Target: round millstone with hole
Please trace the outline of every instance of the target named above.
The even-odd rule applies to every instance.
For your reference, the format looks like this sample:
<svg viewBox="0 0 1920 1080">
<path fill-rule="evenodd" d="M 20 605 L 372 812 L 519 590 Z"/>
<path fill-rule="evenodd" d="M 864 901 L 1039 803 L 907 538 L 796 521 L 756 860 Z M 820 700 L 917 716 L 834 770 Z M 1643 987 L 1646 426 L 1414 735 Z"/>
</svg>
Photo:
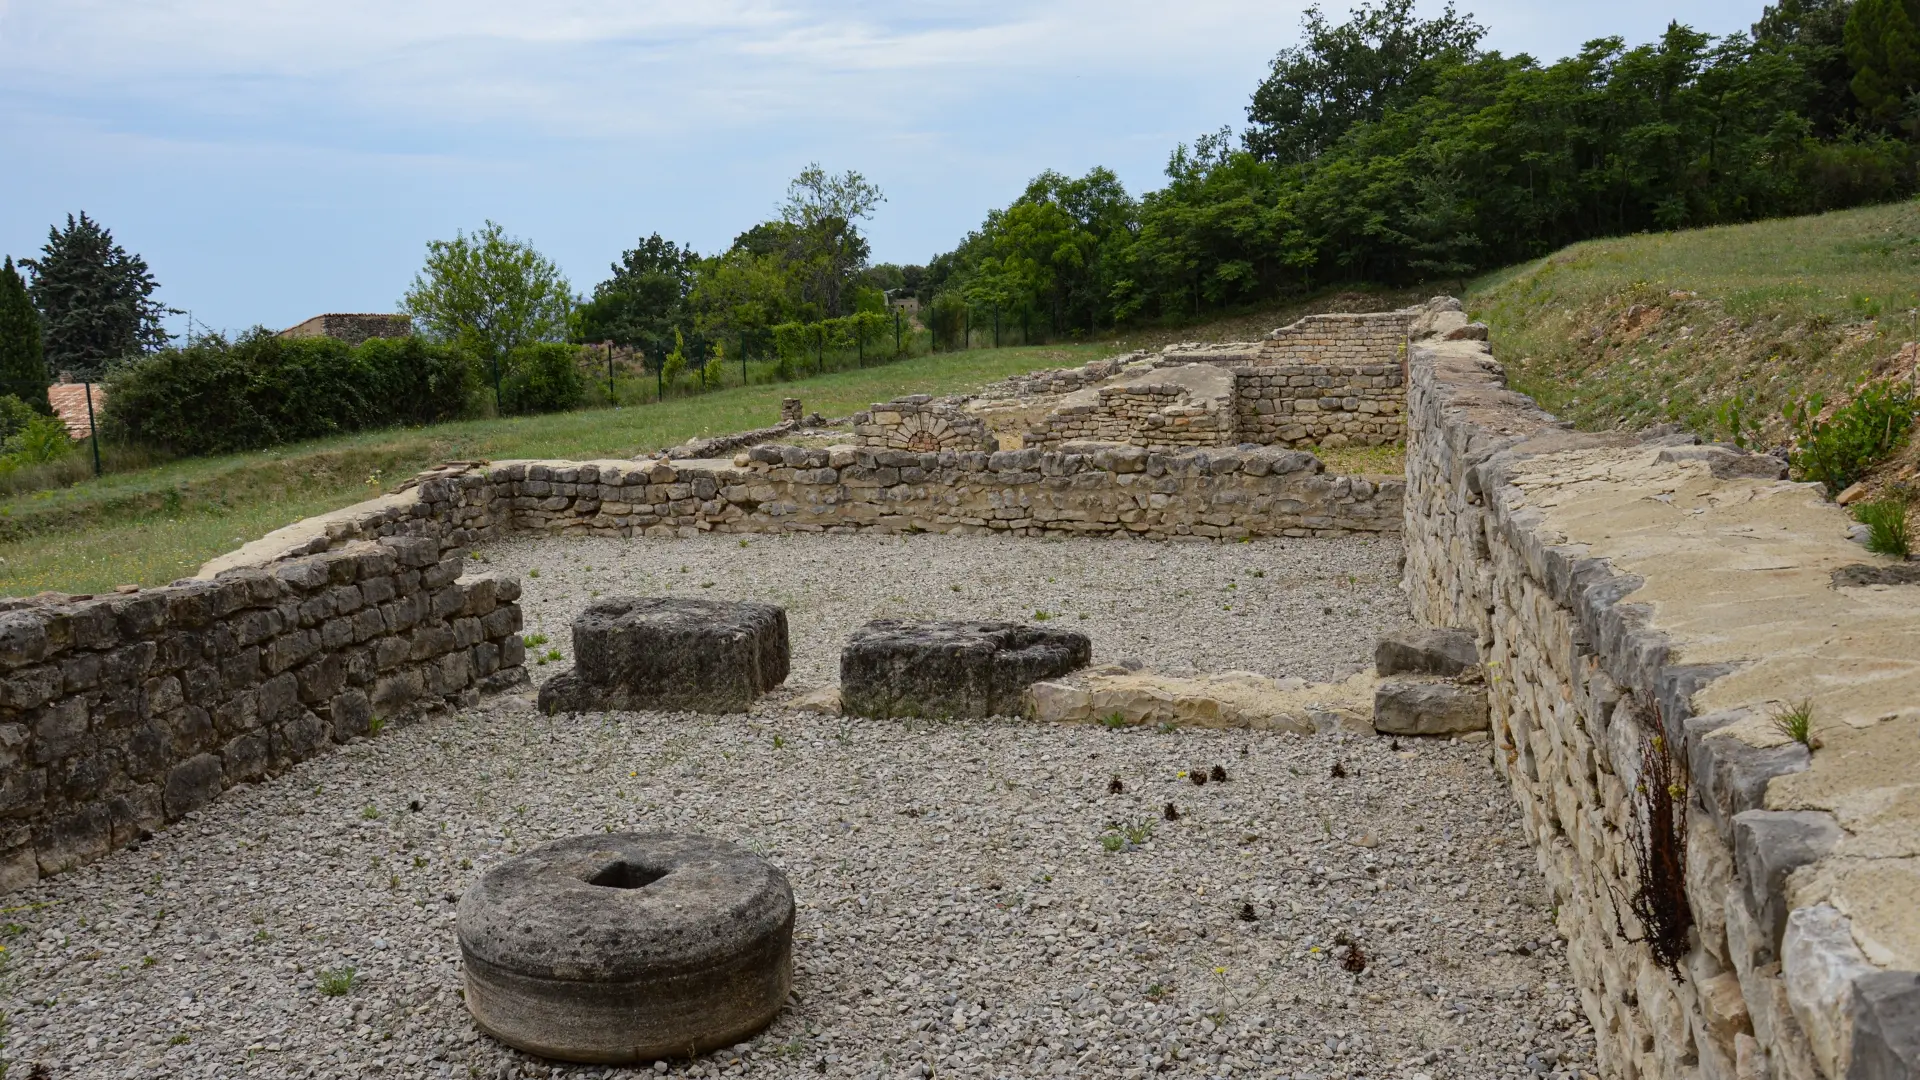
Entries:
<svg viewBox="0 0 1920 1080">
<path fill-rule="evenodd" d="M 790 992 L 794 904 L 788 878 L 765 859 L 725 842 L 699 836 L 658 833 L 589 834 L 543 845 L 489 870 L 467 891 L 458 908 L 458 935 L 465 970 L 466 1002 L 480 1029 L 519 1049 L 553 1059 L 596 1064 L 627 1064 L 694 1055 L 739 1041 L 771 1022 Z"/>
</svg>

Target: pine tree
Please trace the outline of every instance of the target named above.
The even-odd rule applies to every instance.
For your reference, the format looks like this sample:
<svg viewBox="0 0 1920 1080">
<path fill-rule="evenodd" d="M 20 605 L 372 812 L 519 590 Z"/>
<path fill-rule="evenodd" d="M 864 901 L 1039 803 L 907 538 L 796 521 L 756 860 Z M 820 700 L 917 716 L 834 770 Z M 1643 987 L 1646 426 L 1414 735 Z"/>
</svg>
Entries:
<svg viewBox="0 0 1920 1080">
<path fill-rule="evenodd" d="M 10 395 L 42 411 L 50 411 L 46 388 L 49 382 L 44 358 L 40 317 L 29 296 L 25 284 L 9 256 L 0 270 L 0 395 Z"/>
<path fill-rule="evenodd" d="M 1908 97 L 1920 86 L 1920 3 L 1915 0 L 1857 0 L 1849 15 L 1844 30 L 1845 53 L 1855 72 L 1851 87 L 1870 118 L 1891 124 L 1901 119 L 1906 110 Z"/>
<path fill-rule="evenodd" d="M 158 285 L 144 260 L 116 244 L 110 232 L 83 213 L 76 219 L 70 214 L 64 230 L 52 226 L 41 258 L 21 262 L 34 272 L 30 294 L 43 319 L 45 360 L 48 370 L 70 372 L 77 378 L 98 379 L 111 362 L 164 346 L 169 339 L 160 319 L 171 311 L 151 298 Z"/>
</svg>

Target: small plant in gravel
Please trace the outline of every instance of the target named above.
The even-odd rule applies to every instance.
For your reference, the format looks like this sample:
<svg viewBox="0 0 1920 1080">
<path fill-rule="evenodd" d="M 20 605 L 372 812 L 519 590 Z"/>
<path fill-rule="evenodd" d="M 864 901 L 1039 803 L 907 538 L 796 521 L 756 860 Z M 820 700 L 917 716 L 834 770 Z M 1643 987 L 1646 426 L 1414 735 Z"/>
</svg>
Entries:
<svg viewBox="0 0 1920 1080">
<path fill-rule="evenodd" d="M 1180 814 L 1175 804 L 1171 802 L 1167 802 L 1164 807 L 1163 812 L 1163 820 L 1171 822 L 1179 820 Z"/>
<path fill-rule="evenodd" d="M 345 996 L 351 991 L 355 983 L 356 969 L 350 965 L 321 971 L 317 977 L 316 986 L 321 994 L 331 997 Z"/>
<path fill-rule="evenodd" d="M 1210 780 L 1214 782 L 1225 782 L 1229 779 L 1226 771 L 1222 765 L 1218 764 L 1214 764 L 1210 769 L 1208 775 Z"/>
<path fill-rule="evenodd" d="M 1125 794 L 1125 787 L 1123 781 L 1119 776 L 1114 776 L 1110 781 L 1108 787 L 1108 793 L 1115 795 Z"/>
<path fill-rule="evenodd" d="M 549 641 L 549 637 L 543 633 L 537 633 L 529 635 L 523 635 L 522 640 L 524 645 L 530 648 L 536 647 L 544 645 Z"/>
<path fill-rule="evenodd" d="M 536 579 L 540 577 L 540 570 L 537 568 L 530 568 L 528 571 L 528 577 Z"/>
<path fill-rule="evenodd" d="M 185 1032 L 175 1034 L 168 1039 L 168 1046 L 177 1046 L 184 1045 L 190 1042 L 190 1036 Z"/>
<path fill-rule="evenodd" d="M 377 737 L 382 733 L 387 723 L 386 718 L 378 715 L 373 715 L 369 721 L 369 737 Z"/>
<path fill-rule="evenodd" d="M 1897 498 L 1888 498 L 1858 505 L 1853 512 L 1856 520 L 1867 526 L 1868 534 L 1866 545 L 1870 552 L 1907 559 L 1912 553 L 1913 531 L 1906 502 Z"/>
<path fill-rule="evenodd" d="M 1810 699 L 1795 703 L 1787 703 L 1777 707 L 1771 718 L 1772 726 L 1782 735 L 1812 749 L 1812 726 L 1813 708 Z"/>
<path fill-rule="evenodd" d="M 1151 820 L 1143 820 L 1127 826 L 1125 831 L 1129 842 L 1136 845 L 1143 844 L 1151 838 L 1154 827 Z"/>
<path fill-rule="evenodd" d="M 379 819 L 381 815 L 379 809 L 374 805 L 370 804 L 362 808 L 360 815 L 362 819 L 370 821 Z"/>
<path fill-rule="evenodd" d="M 1101 837 L 1100 841 L 1103 849 L 1109 853 L 1118 853 L 1126 843 L 1125 838 L 1118 833 L 1110 832 Z"/>
<path fill-rule="evenodd" d="M 1195 786 L 1203 786 L 1207 783 L 1209 778 L 1207 772 L 1201 768 L 1195 768 L 1186 774 L 1190 782 Z"/>
<path fill-rule="evenodd" d="M 1156 733 L 1164 735 L 1174 733 L 1177 729 L 1177 724 L 1172 721 L 1164 721 L 1155 727 Z"/>
<path fill-rule="evenodd" d="M 1335 761 L 1332 765 L 1330 771 L 1331 778 L 1339 779 L 1348 777 L 1347 771 L 1341 761 Z"/>
<path fill-rule="evenodd" d="M 1052 617 L 1049 613 L 1043 610 L 1036 610 L 1033 614 L 1033 620 L 1042 622 L 1047 621 Z"/>
<path fill-rule="evenodd" d="M 1120 729 L 1128 726 L 1124 716 L 1116 711 L 1102 718 L 1100 722 L 1103 726 L 1109 729 Z"/>
</svg>

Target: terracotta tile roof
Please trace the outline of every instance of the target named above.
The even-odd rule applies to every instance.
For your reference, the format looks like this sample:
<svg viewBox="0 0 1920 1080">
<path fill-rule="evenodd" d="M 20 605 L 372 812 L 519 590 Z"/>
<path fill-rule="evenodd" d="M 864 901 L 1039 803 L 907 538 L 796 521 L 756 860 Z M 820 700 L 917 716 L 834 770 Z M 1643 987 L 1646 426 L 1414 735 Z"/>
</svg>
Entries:
<svg viewBox="0 0 1920 1080">
<path fill-rule="evenodd" d="M 58 383 L 48 386 L 48 399 L 53 410 L 67 426 L 69 436 L 75 439 L 85 439 L 93 433 L 89 417 L 85 384 Z M 92 388 L 93 408 L 96 416 L 104 404 L 105 396 L 102 386 L 96 385 Z"/>
</svg>

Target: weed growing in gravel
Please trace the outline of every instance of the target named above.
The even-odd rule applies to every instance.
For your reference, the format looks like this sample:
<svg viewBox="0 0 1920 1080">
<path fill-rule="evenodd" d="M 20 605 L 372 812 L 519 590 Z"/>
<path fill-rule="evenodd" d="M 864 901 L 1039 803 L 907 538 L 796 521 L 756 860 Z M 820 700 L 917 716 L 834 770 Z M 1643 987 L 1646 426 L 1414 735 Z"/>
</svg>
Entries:
<svg viewBox="0 0 1920 1080">
<path fill-rule="evenodd" d="M 253 938 L 254 943 L 259 944 L 266 944 L 272 940 L 272 935 L 265 929 L 258 930 Z"/>
<path fill-rule="evenodd" d="M 1155 727 L 1156 733 L 1164 735 L 1174 733 L 1177 729 L 1177 724 L 1172 721 L 1164 721 Z"/>
<path fill-rule="evenodd" d="M 351 991 L 355 983 L 356 969 L 350 965 L 322 971 L 317 976 L 316 988 L 325 996 L 334 997 L 344 996 Z"/>
<path fill-rule="evenodd" d="M 537 568 L 530 568 L 528 571 L 528 577 L 536 579 L 540 577 L 540 570 Z"/>
<path fill-rule="evenodd" d="M 1125 788 L 1123 781 L 1119 776 L 1114 776 L 1110 781 L 1108 787 L 1108 793 L 1116 795 L 1124 794 Z"/>
<path fill-rule="evenodd" d="M 375 715 L 369 719 L 369 733 L 370 737 L 377 737 L 382 733 L 388 721 L 383 716 Z"/>
<path fill-rule="evenodd" d="M 549 637 L 542 633 L 527 635 L 523 635 L 522 640 L 524 645 L 530 648 L 544 645 L 549 641 Z"/>
<path fill-rule="evenodd" d="M 1117 853 L 1125 844 L 1125 838 L 1117 833 L 1107 833 L 1101 837 L 1100 841 L 1104 850 L 1109 853 Z"/>
<path fill-rule="evenodd" d="M 190 1036 L 185 1033 L 177 1033 L 168 1039 L 168 1045 L 173 1046 L 186 1045 L 190 1040 Z"/>
<path fill-rule="evenodd" d="M 1042 622 L 1047 621 L 1052 617 L 1048 612 L 1042 610 L 1036 610 L 1033 614 L 1033 620 Z"/>
<path fill-rule="evenodd" d="M 1809 699 L 1796 703 L 1784 704 L 1778 707 L 1771 718 L 1774 729 L 1784 736 L 1811 748 L 1812 703 Z"/>
<path fill-rule="evenodd" d="M 1913 535 L 1906 503 L 1899 498 L 1889 498 L 1859 505 L 1854 512 L 1855 519 L 1868 527 L 1867 549 L 1873 553 L 1904 558 L 1911 556 Z"/>
<path fill-rule="evenodd" d="M 1208 775 L 1210 780 L 1216 782 L 1227 782 L 1229 778 L 1227 773 L 1223 766 L 1215 763 L 1210 769 Z"/>
<path fill-rule="evenodd" d="M 1170 822 L 1179 820 L 1180 814 L 1175 804 L 1171 802 L 1165 804 L 1163 811 L 1163 819 Z"/>
<path fill-rule="evenodd" d="M 379 819 L 381 815 L 378 809 L 375 805 L 369 804 L 363 808 L 360 815 L 363 820 L 375 820 Z"/>
<path fill-rule="evenodd" d="M 773 735 L 772 744 L 773 748 L 777 750 L 782 749 L 785 745 L 785 741 L 782 735 L 777 733 Z"/>
<path fill-rule="evenodd" d="M 1102 718 L 1100 722 L 1103 726 L 1109 729 L 1120 729 L 1128 726 L 1124 716 L 1116 711 Z"/>
</svg>

